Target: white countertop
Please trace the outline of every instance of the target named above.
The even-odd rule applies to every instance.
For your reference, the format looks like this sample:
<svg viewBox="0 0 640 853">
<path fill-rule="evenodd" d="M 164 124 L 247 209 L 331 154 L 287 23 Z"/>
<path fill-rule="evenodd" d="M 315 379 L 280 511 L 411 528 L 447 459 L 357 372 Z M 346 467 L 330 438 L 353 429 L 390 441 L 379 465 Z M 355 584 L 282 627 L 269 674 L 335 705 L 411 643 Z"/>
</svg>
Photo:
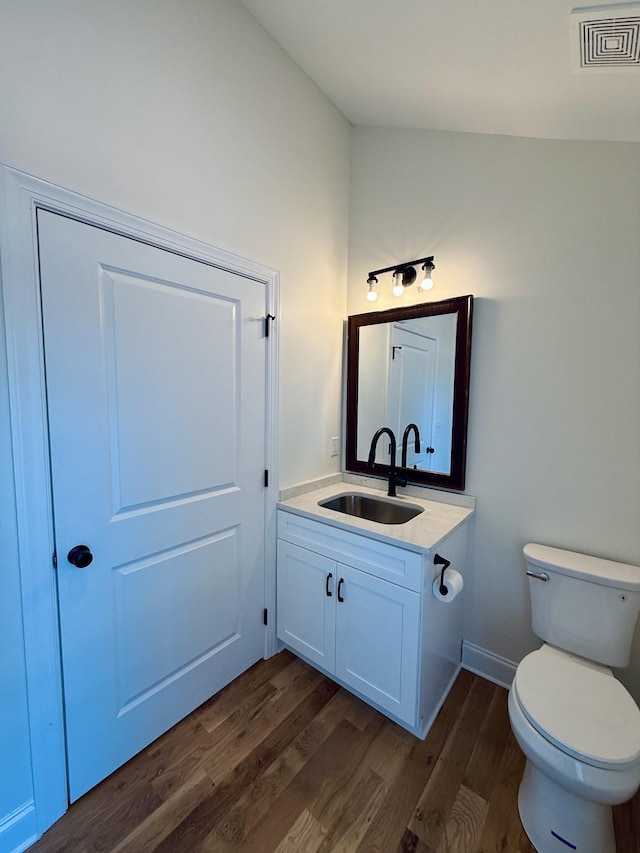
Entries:
<svg viewBox="0 0 640 853">
<path fill-rule="evenodd" d="M 339 528 L 366 535 L 381 541 L 402 546 L 423 553 L 430 551 L 474 514 L 472 509 L 443 502 L 420 498 L 413 495 L 388 498 L 383 491 L 341 481 L 279 502 L 278 507 L 289 512 L 329 524 Z M 419 505 L 425 511 L 404 524 L 384 524 L 363 519 L 319 506 L 319 502 L 346 493 L 356 493 L 403 503 Z"/>
</svg>

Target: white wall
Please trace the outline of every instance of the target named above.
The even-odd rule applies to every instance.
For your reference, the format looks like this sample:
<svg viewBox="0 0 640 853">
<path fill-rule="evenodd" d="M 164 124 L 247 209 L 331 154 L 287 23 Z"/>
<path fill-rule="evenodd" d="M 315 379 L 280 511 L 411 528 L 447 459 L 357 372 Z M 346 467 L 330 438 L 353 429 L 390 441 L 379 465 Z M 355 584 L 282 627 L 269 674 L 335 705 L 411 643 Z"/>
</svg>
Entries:
<svg viewBox="0 0 640 853">
<path fill-rule="evenodd" d="M 334 472 L 339 462 L 330 458 L 330 437 L 339 434 L 341 340 L 347 255 L 350 125 L 240 5 L 230 0 L 48 0 L 3 0 L 0 20 L 0 161 L 278 269 L 281 274 L 282 448 L 281 485 Z"/>
<path fill-rule="evenodd" d="M 360 313 L 372 308 L 365 298 L 367 271 L 415 257 L 435 254 L 434 289 L 427 298 L 433 300 L 471 293 L 476 296 L 473 331 L 467 490 L 478 498 L 473 577 L 468 593 L 465 637 L 482 648 L 516 661 L 539 643 L 530 631 L 529 601 L 520 549 L 531 540 L 640 565 L 640 144 L 550 141 L 427 131 L 357 128 L 353 136 L 348 313 Z M 621 676 L 640 702 L 640 634 L 637 630 L 631 667 Z M 373 309 L 390 307 L 394 298 L 379 299 Z M 390 292 L 390 276 L 377 289 Z M 411 294 L 411 303 L 425 298 Z"/>
<path fill-rule="evenodd" d="M 280 485 L 284 486 L 336 472 L 339 459 L 330 457 L 330 437 L 340 434 L 340 382 L 347 254 L 350 125 L 235 0 L 3 0 L 0 10 L 0 161 L 9 165 L 275 268 L 281 273 L 280 360 Z M 10 463 L 3 344 L 0 340 L 0 446 L 3 475 L 0 496 L 0 646 L 3 650 L 0 730 L 13 750 L 2 758 L 14 770 L 8 788 L 0 784 L 0 836 L 3 818 L 31 798 L 24 669 L 20 653 L 20 604 Z"/>
</svg>

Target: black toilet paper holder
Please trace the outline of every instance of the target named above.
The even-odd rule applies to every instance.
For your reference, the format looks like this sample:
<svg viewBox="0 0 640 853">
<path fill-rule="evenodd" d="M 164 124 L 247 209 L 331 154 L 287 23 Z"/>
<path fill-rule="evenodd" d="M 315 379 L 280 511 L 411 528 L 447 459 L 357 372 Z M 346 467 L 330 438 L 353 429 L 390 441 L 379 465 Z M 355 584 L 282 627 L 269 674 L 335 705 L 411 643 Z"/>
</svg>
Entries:
<svg viewBox="0 0 640 853">
<path fill-rule="evenodd" d="M 440 555 L 437 552 L 434 556 L 434 565 L 442 565 L 440 580 L 439 590 L 441 595 L 445 596 L 448 594 L 448 590 L 444 582 L 444 575 L 446 570 L 450 565 L 450 561 Z"/>
</svg>

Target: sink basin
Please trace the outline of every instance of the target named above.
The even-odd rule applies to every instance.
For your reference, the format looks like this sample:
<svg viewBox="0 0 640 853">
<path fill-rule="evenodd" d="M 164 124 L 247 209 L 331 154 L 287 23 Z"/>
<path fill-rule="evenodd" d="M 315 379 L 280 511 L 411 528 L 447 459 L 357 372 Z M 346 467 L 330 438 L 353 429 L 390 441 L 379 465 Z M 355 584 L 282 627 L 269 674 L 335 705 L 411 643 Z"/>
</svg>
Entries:
<svg viewBox="0 0 640 853">
<path fill-rule="evenodd" d="M 323 501 L 319 501 L 319 506 L 356 517 L 384 524 L 400 524 L 405 523 L 423 512 L 423 508 L 414 504 L 397 502 L 383 498 L 374 497 L 357 493 L 344 493 Z"/>
</svg>

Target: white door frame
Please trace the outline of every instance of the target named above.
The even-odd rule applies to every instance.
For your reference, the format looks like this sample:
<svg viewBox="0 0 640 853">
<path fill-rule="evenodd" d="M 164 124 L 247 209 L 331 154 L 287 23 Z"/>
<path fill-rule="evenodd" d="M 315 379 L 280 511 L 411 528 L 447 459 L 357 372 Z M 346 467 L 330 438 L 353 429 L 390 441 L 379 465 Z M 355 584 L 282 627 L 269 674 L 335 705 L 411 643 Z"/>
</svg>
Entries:
<svg viewBox="0 0 640 853">
<path fill-rule="evenodd" d="M 265 310 L 278 318 L 279 296 L 279 275 L 275 270 L 0 164 L 0 264 L 7 344 L 7 360 L 24 633 L 24 640 L 35 813 L 39 836 L 67 810 L 67 794 L 61 672 L 55 575 L 52 564 L 53 534 L 41 305 L 40 300 L 36 211 L 41 208 L 114 231 L 125 236 L 253 279 L 265 285 Z M 275 507 L 278 495 L 277 423 L 278 411 L 278 367 L 277 324 L 272 324 L 273 342 L 267 352 L 265 454 L 270 475 L 265 499 L 265 605 L 271 615 L 265 634 L 265 658 L 276 652 L 275 609 Z"/>
</svg>

